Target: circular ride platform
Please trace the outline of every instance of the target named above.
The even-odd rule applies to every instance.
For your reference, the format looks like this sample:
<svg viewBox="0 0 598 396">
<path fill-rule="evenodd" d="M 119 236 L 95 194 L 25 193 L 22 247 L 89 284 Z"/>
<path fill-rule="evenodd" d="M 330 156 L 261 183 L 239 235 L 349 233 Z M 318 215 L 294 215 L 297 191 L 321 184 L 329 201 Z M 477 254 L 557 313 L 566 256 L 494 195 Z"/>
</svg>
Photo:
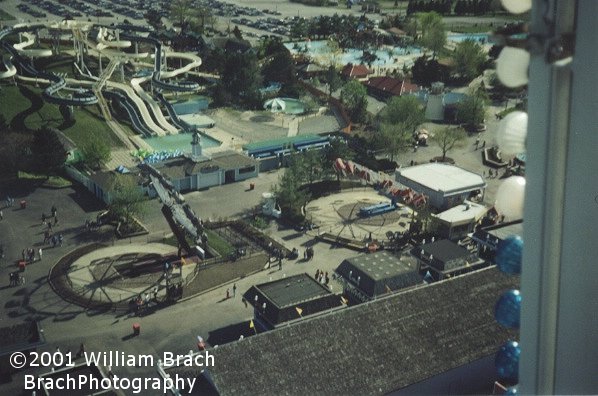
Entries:
<svg viewBox="0 0 598 396">
<path fill-rule="evenodd" d="M 371 235 L 372 239 L 386 240 L 387 232 L 403 232 L 408 230 L 412 217 L 412 211 L 409 207 L 399 204 L 396 210 L 381 214 L 365 217 L 360 216 L 360 209 L 384 202 L 390 202 L 390 199 L 371 188 L 365 188 L 346 191 L 319 198 L 308 203 L 305 208 L 305 213 L 308 220 L 318 227 L 320 233 L 327 232 L 342 237 L 357 240 L 367 240 Z"/>
</svg>

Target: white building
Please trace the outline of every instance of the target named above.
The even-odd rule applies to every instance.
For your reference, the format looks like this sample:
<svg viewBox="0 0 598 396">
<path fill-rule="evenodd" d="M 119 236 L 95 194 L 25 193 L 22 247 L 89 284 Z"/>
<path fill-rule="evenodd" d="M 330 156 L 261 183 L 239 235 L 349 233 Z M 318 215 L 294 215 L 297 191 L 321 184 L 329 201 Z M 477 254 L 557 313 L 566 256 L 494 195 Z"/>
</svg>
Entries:
<svg viewBox="0 0 598 396">
<path fill-rule="evenodd" d="M 478 191 L 483 195 L 486 187 L 486 183 L 480 175 L 455 166 L 441 163 L 430 163 L 405 168 L 397 169 L 395 175 L 396 181 L 402 185 L 427 196 L 429 204 L 433 207 L 441 210 L 451 208 L 462 203 L 473 193 Z"/>
</svg>

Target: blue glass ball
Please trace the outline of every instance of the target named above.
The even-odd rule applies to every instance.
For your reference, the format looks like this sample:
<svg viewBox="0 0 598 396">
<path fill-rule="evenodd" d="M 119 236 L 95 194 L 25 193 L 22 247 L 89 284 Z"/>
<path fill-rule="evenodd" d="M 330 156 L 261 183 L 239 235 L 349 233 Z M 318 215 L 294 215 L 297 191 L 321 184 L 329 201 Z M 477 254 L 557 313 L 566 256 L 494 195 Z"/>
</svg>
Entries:
<svg viewBox="0 0 598 396">
<path fill-rule="evenodd" d="M 504 394 L 505 395 L 511 396 L 515 396 L 518 395 L 518 390 L 516 386 L 512 386 L 514 387 L 508 387 Z"/>
<path fill-rule="evenodd" d="M 515 382 L 518 382 L 518 375 L 520 352 L 519 344 L 515 341 L 508 341 L 500 348 L 495 357 L 495 366 L 499 377 Z"/>
<path fill-rule="evenodd" d="M 521 301 L 522 299 L 520 292 L 517 290 L 509 290 L 500 297 L 495 307 L 495 320 L 502 325 L 508 328 L 519 328 L 520 322 Z"/>
<path fill-rule="evenodd" d="M 523 239 L 517 235 L 513 235 L 506 238 L 499 243 L 495 257 L 495 261 L 499 269 L 503 272 L 509 274 L 520 274 L 521 269 L 523 246 Z"/>
</svg>

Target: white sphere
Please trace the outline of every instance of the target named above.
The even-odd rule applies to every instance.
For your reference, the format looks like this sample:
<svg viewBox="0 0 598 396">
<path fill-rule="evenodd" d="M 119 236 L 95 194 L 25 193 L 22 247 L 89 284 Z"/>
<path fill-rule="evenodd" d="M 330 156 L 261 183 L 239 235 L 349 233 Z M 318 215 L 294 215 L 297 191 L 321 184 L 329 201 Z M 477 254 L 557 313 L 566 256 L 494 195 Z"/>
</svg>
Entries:
<svg viewBox="0 0 598 396">
<path fill-rule="evenodd" d="M 502 152 L 505 154 L 513 155 L 521 153 L 525 151 L 525 147 L 527 132 L 528 117 L 527 113 L 520 111 L 513 111 L 505 116 L 498 125 L 497 143 Z"/>
<path fill-rule="evenodd" d="M 532 5 L 532 0 L 501 0 L 502 4 L 505 9 L 511 13 L 516 14 L 520 14 L 526 12 L 530 10 Z"/>
<path fill-rule="evenodd" d="M 496 72 L 498 77 L 502 84 L 510 88 L 514 88 L 526 85 L 528 82 L 528 70 L 530 59 L 530 55 L 526 50 L 512 47 L 504 47 L 496 61 Z"/>
<path fill-rule="evenodd" d="M 518 176 L 513 176 L 506 179 L 499 187 L 496 195 L 495 208 L 500 215 L 503 215 L 510 220 L 523 219 L 523 212 L 525 193 L 525 187 L 526 181 L 524 177 Z"/>
</svg>

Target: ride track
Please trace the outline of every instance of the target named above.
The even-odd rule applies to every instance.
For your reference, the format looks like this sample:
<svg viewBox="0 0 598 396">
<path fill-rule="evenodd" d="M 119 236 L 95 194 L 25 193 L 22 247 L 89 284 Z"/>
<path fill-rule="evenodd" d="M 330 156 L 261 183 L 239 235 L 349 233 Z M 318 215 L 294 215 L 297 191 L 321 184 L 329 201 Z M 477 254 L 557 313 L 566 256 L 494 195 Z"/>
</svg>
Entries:
<svg viewBox="0 0 598 396">
<path fill-rule="evenodd" d="M 109 121 L 110 114 L 101 93 L 118 102 L 127 112 L 136 129 L 144 135 L 163 135 L 177 132 L 181 129 L 187 130 L 193 128 L 178 118 L 171 105 L 164 98 L 160 91 L 167 90 L 178 92 L 194 92 L 200 88 L 199 84 L 189 81 L 169 82 L 163 81 L 188 72 L 201 65 L 201 58 L 193 54 L 172 52 L 168 53 L 164 52 L 161 43 L 156 39 L 130 33 L 150 33 L 149 29 L 143 27 L 128 25 L 107 26 L 75 21 L 66 21 L 59 23 L 53 23 L 29 25 L 19 25 L 3 29 L 0 33 L 0 44 L 12 56 L 3 56 L 6 71 L 0 73 L 0 78 L 9 78 L 15 76 L 18 71 L 14 64 L 13 60 L 20 66 L 21 71 L 34 77 L 37 82 L 45 82 L 49 84 L 42 94 L 43 99 L 47 102 L 60 105 L 77 106 L 100 104 L 105 116 Z M 56 29 L 72 31 L 74 40 L 87 45 L 88 52 L 96 53 L 101 60 L 102 54 L 111 60 L 106 71 L 98 77 L 82 73 L 82 76 L 93 79 L 96 83 L 80 80 L 66 79 L 54 73 L 41 72 L 35 69 L 24 57 L 34 58 L 52 56 L 52 51 L 48 49 L 25 49 L 35 43 L 35 35 L 31 33 L 41 29 Z M 131 79 L 131 86 L 108 80 L 115 68 L 121 63 L 147 57 L 148 53 L 126 53 L 111 48 L 123 49 L 129 48 L 132 43 L 148 43 L 154 47 L 154 69 L 151 76 Z M 142 88 L 142 84 L 151 78 L 152 86 L 157 90 L 157 98 L 166 108 L 174 127 L 163 115 L 158 102 Z M 162 63 L 166 56 L 188 60 L 187 64 L 171 71 L 162 71 Z M 58 92 L 66 88 L 67 82 L 81 86 L 93 85 L 92 90 L 78 91 L 71 97 L 60 96 Z M 5 36 L 21 32 L 27 40 L 13 45 L 4 41 Z M 97 44 L 89 41 L 84 32 L 98 27 Z M 102 89 L 104 85 L 122 91 L 125 95 Z M 110 36 L 107 29 L 112 29 L 115 33 L 114 40 L 107 40 Z M 151 115 L 146 104 L 151 108 Z"/>
</svg>

